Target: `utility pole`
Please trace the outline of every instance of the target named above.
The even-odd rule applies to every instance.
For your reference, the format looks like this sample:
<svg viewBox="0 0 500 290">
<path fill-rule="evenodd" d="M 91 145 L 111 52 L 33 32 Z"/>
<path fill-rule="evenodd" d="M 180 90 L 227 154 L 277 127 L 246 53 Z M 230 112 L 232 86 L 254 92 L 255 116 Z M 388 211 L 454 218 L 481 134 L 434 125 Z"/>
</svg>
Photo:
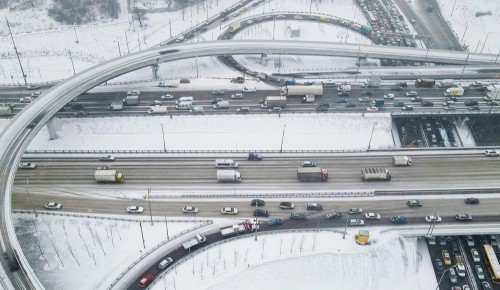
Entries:
<svg viewBox="0 0 500 290">
<path fill-rule="evenodd" d="M 149 206 L 150 215 L 151 221 L 151 225 L 153 225 L 152 212 L 151 206 L 150 199 L 151 188 L 149 186 L 148 191 L 147 198 Z"/>
<path fill-rule="evenodd" d="M 169 26 L 170 34 L 170 38 L 172 38 L 172 30 L 171 21 L 169 17 Z"/>
<path fill-rule="evenodd" d="M 126 41 L 127 51 L 129 55 L 130 53 L 128 41 L 128 39 L 126 31 L 125 32 Z"/>
<path fill-rule="evenodd" d="M 369 142 L 368 149 L 369 151 L 371 147 L 372 135 L 373 137 L 374 128 L 377 123 L 375 122 L 372 128 L 372 129 Z"/>
<path fill-rule="evenodd" d="M 286 124 L 284 124 L 282 135 L 281 145 L 280 149 L 280 153 L 282 153 L 283 144 L 285 132 Z"/>
<path fill-rule="evenodd" d="M 79 42 L 76 31 L 76 27 L 74 26 L 73 25 L 74 29 L 75 37 L 76 38 L 75 43 L 78 44 Z"/>
<path fill-rule="evenodd" d="M 12 42 L 13 42 L 14 49 L 17 57 L 20 68 L 23 76 L 25 85 L 27 86 L 26 74 L 25 74 L 20 60 L 18 51 L 17 50 L 11 30 L 10 25 L 7 18 L 6 19 L 7 25 L 8 27 Z"/>
<path fill-rule="evenodd" d="M 73 60 L 72 57 L 71 51 L 69 50 L 68 49 L 70 59 L 71 61 L 72 66 L 74 74 L 76 74 L 76 73 Z"/>
<path fill-rule="evenodd" d="M 164 152 L 166 152 L 166 147 L 165 136 L 163 124 L 161 124 L 162 132 L 163 140 Z"/>
<path fill-rule="evenodd" d="M 482 53 L 485 46 L 487 40 L 489 36 L 489 32 L 486 37 L 481 50 L 480 53 Z"/>
<path fill-rule="evenodd" d="M 123 55 L 121 53 L 120 43 L 118 42 L 117 42 L 119 51 L 119 56 Z"/>
<path fill-rule="evenodd" d="M 471 52 L 468 52 L 467 57 L 465 61 L 461 75 L 461 78 L 463 78 L 464 71 L 467 64 L 470 53 Z"/>
</svg>

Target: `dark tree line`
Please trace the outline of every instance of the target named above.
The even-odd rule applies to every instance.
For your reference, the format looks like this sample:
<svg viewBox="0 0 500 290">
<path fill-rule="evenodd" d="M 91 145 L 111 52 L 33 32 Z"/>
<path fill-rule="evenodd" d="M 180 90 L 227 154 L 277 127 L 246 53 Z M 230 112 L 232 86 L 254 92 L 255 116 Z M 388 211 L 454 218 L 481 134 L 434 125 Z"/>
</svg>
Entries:
<svg viewBox="0 0 500 290">
<path fill-rule="evenodd" d="M 117 0 L 53 0 L 53 4 L 48 11 L 48 15 L 60 23 L 69 24 L 81 24 L 90 22 L 96 20 L 100 14 L 113 18 L 117 18 L 120 12 L 120 6 Z"/>
</svg>

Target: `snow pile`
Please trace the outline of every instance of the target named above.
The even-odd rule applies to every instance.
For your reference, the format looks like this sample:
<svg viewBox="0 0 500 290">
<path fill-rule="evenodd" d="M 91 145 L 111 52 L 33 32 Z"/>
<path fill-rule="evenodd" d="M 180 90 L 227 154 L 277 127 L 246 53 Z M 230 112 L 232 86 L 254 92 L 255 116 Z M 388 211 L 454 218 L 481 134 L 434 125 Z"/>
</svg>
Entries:
<svg viewBox="0 0 500 290">
<path fill-rule="evenodd" d="M 253 237 L 246 237 L 213 247 L 187 260 L 168 272 L 165 277 L 159 279 L 153 289 L 173 289 L 231 289 L 272 289 L 276 290 L 307 289 L 332 289 L 332 285 L 337 289 L 419 289 L 431 289 L 436 286 L 435 278 L 429 278 L 421 282 L 417 277 L 417 270 L 433 275 L 431 263 L 416 263 L 415 240 L 393 237 L 379 237 L 369 246 L 361 246 L 356 244 L 352 235 L 348 235 L 342 240 L 342 234 L 333 232 L 298 232 L 293 233 L 260 235 L 256 242 Z"/>
</svg>

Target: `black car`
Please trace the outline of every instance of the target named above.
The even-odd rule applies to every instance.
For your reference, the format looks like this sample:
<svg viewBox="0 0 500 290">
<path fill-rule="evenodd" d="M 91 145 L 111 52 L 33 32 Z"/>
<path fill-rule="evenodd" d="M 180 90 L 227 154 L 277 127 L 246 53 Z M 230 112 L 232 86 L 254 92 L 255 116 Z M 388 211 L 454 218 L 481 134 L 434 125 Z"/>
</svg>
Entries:
<svg viewBox="0 0 500 290">
<path fill-rule="evenodd" d="M 406 88 L 408 86 L 406 82 L 398 82 L 394 85 L 404 88 Z"/>
<path fill-rule="evenodd" d="M 262 155 L 258 153 L 252 152 L 251 151 L 248 155 L 247 160 L 259 160 L 259 161 L 263 159 Z"/>
<path fill-rule="evenodd" d="M 423 101 L 422 104 L 423 107 L 431 107 L 433 106 L 433 102 L 427 101 Z"/>
<path fill-rule="evenodd" d="M 260 199 L 254 199 L 251 201 L 251 205 L 254 206 L 263 206 L 265 205 L 265 201 Z"/>
<path fill-rule="evenodd" d="M 402 216 L 393 216 L 395 217 L 391 217 L 391 222 L 395 224 L 406 224 L 407 222 L 407 218 L 406 218 Z"/>
<path fill-rule="evenodd" d="M 307 203 L 306 209 L 309 210 L 313 210 L 322 211 L 323 209 L 322 205 L 318 203 Z"/>
<path fill-rule="evenodd" d="M 290 214 L 290 218 L 292 219 L 296 219 L 303 220 L 307 219 L 307 217 L 305 213 L 295 212 L 294 212 Z"/>
<path fill-rule="evenodd" d="M 346 103 L 347 102 L 346 98 L 340 97 L 341 98 L 337 98 L 336 103 Z"/>
<path fill-rule="evenodd" d="M 318 104 L 318 107 L 324 107 L 328 108 L 331 106 L 329 105 L 331 104 L 322 102 Z"/>
<path fill-rule="evenodd" d="M 291 202 L 281 202 L 280 204 L 280 208 L 283 209 L 294 209 L 294 204 Z"/>
<path fill-rule="evenodd" d="M 84 109 L 84 106 L 83 105 L 79 103 L 76 103 L 71 105 L 71 109 L 76 110 L 80 110 Z"/>
<path fill-rule="evenodd" d="M 411 207 L 422 207 L 422 205 L 420 201 L 418 200 L 409 200 L 407 203 L 408 206 Z"/>
<path fill-rule="evenodd" d="M 260 209 L 255 209 L 253 212 L 253 216 L 258 217 L 268 217 L 269 215 L 270 214 L 268 210 Z"/>
<path fill-rule="evenodd" d="M 373 92 L 371 91 L 363 91 L 362 96 L 373 96 Z"/>
<path fill-rule="evenodd" d="M 330 109 L 327 107 L 320 107 L 318 106 L 316 110 L 319 112 L 320 112 L 324 111 L 322 112 L 327 111 Z"/>
<path fill-rule="evenodd" d="M 456 102 L 458 99 L 454 96 L 448 96 L 447 98 L 446 96 L 446 101 L 452 101 Z"/>
<path fill-rule="evenodd" d="M 466 198 L 464 201 L 465 203 L 470 205 L 471 204 L 477 204 L 481 203 L 479 201 L 479 199 L 475 198 Z"/>
<path fill-rule="evenodd" d="M 352 107 L 356 107 L 356 104 L 352 102 L 349 102 L 345 104 L 345 107 L 348 108 Z"/>
<path fill-rule="evenodd" d="M 452 249 L 454 253 L 458 253 L 459 251 L 458 245 L 456 240 L 454 238 L 452 241 Z"/>
<path fill-rule="evenodd" d="M 219 103 L 217 102 L 224 100 L 221 98 L 216 98 L 212 100 L 211 103 L 213 105 Z"/>
<path fill-rule="evenodd" d="M 444 265 L 442 261 L 440 260 L 442 259 L 435 259 L 435 262 L 436 270 L 438 274 L 442 274 L 444 270 Z"/>
<path fill-rule="evenodd" d="M 338 92 L 337 95 L 339 97 L 349 97 L 350 95 L 350 93 L 345 91 L 340 91 L 342 92 Z"/>
<path fill-rule="evenodd" d="M 403 87 L 397 86 L 392 86 L 390 89 L 394 91 L 402 91 L 403 89 Z"/>
<path fill-rule="evenodd" d="M 477 101 L 469 100 L 470 101 L 466 101 L 464 102 L 465 106 L 474 106 L 478 105 L 478 102 Z"/>
</svg>

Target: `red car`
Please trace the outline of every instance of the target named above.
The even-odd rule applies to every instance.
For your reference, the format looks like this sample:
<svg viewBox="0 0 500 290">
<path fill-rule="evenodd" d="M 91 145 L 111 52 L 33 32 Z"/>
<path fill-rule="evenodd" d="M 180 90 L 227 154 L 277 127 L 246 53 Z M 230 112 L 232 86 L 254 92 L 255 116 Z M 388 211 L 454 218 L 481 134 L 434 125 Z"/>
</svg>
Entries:
<svg viewBox="0 0 500 290">
<path fill-rule="evenodd" d="M 153 279 L 153 275 L 151 274 L 146 274 L 139 282 L 139 286 L 142 288 L 146 287 Z"/>
</svg>

